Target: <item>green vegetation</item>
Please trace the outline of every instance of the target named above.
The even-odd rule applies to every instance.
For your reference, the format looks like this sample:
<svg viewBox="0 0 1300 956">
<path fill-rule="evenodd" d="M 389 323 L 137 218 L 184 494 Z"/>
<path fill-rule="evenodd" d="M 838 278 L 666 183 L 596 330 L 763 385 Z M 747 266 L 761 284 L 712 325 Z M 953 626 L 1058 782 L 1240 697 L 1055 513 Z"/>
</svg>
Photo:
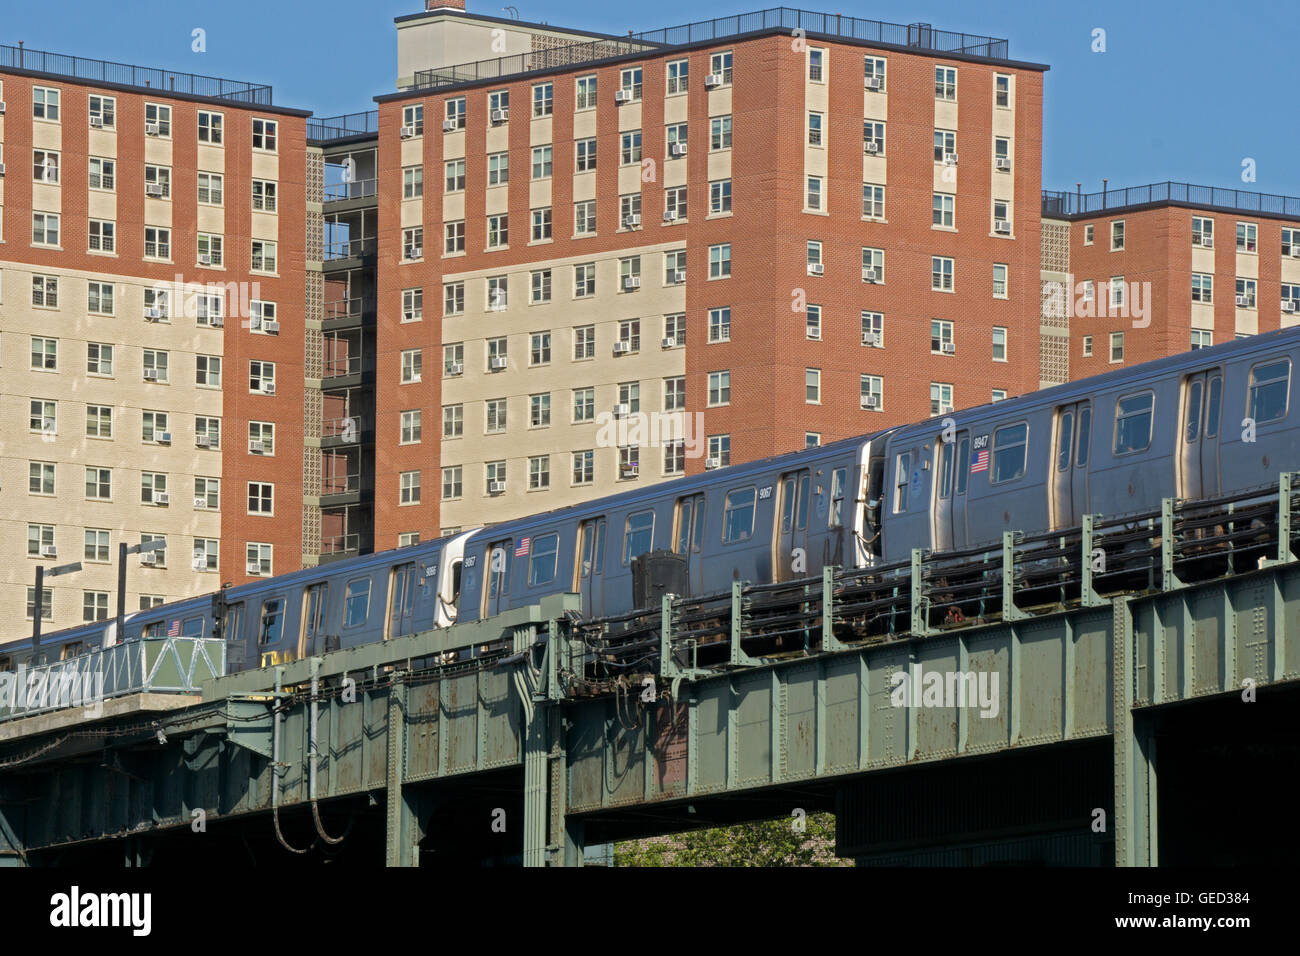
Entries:
<svg viewBox="0 0 1300 956">
<path fill-rule="evenodd" d="M 614 851 L 614 866 L 637 867 L 678 866 L 682 867 L 705 866 L 783 866 L 849 866 L 852 862 L 834 856 L 835 819 L 831 813 L 809 815 L 804 821 L 801 833 L 794 817 L 701 830 L 616 844 Z"/>
</svg>

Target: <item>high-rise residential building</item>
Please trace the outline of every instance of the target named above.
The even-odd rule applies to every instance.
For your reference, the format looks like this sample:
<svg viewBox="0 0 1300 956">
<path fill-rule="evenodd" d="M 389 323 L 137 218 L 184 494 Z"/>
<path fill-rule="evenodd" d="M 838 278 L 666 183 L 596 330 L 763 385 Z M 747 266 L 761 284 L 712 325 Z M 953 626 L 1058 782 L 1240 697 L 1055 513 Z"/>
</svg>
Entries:
<svg viewBox="0 0 1300 956">
<path fill-rule="evenodd" d="M 0 610 L 12 623 L 34 614 L 34 565 L 82 564 L 81 570 L 54 580 L 43 602 L 47 627 L 108 618 L 115 612 L 117 546 L 165 538 L 166 548 L 131 558 L 128 611 L 219 586 L 222 582 L 301 567 L 303 456 L 303 331 L 306 244 L 305 112 L 272 105 L 270 87 L 0 46 L 0 391 L 5 425 L 0 453 L 0 527 L 12 550 L 0 573 Z"/>
<path fill-rule="evenodd" d="M 1300 323 L 1300 199 L 1257 192 L 1166 182 L 1097 192 L 1046 192 L 1043 198 L 1044 236 L 1053 235 L 1055 243 L 1044 242 L 1043 277 L 1056 283 L 1044 296 L 1044 324 L 1068 330 L 1069 353 L 1064 377 L 1077 378 L 1098 374 L 1121 364 L 1134 364 Z"/>
</svg>

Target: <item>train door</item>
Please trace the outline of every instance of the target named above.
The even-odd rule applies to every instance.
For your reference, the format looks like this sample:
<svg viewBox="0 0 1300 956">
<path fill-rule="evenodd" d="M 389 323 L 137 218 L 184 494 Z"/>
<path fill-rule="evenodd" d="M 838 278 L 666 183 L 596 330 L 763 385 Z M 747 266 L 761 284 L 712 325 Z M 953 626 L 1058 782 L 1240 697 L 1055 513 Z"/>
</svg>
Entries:
<svg viewBox="0 0 1300 956">
<path fill-rule="evenodd" d="M 490 543 L 487 552 L 487 567 L 484 571 L 485 579 L 483 616 L 488 618 L 509 609 L 510 583 L 513 551 L 512 538 Z"/>
<path fill-rule="evenodd" d="M 248 665 L 248 660 L 256 658 L 257 650 L 251 633 L 246 635 L 244 629 L 245 604 L 241 602 L 225 606 L 221 632 L 227 648 L 227 672 L 232 673 L 245 669 Z M 125 640 L 125 635 L 121 635 L 118 640 Z"/>
<path fill-rule="evenodd" d="M 810 490 L 810 473 L 809 468 L 783 474 L 780 483 L 780 516 L 776 532 L 775 552 L 773 556 L 774 577 L 778 582 L 807 576 L 810 572 L 807 559 L 808 545 L 808 521 Z M 804 560 L 798 562 L 793 559 L 797 548 Z M 796 562 L 800 570 L 794 571 Z"/>
<path fill-rule="evenodd" d="M 1185 377 L 1183 385 L 1183 419 L 1179 443 L 1179 481 L 1180 497 L 1192 499 L 1210 497 L 1219 493 L 1219 430 L 1221 413 L 1223 376 L 1220 369 L 1209 369 Z"/>
<path fill-rule="evenodd" d="M 580 593 L 583 613 L 589 617 L 601 617 L 604 607 L 603 594 L 606 533 L 606 518 L 600 517 L 583 521 L 579 529 L 579 560 L 577 564 L 576 590 Z"/>
<path fill-rule="evenodd" d="M 1055 435 L 1055 452 L 1052 460 L 1051 495 L 1051 510 L 1054 529 L 1070 528 L 1081 524 L 1088 503 L 1087 472 L 1088 455 L 1091 436 L 1091 402 L 1085 401 L 1058 406 L 1056 410 Z"/>
<path fill-rule="evenodd" d="M 386 639 L 402 636 L 414 632 L 414 608 L 417 576 L 415 562 L 408 562 L 394 566 L 390 573 L 388 629 Z"/>
<path fill-rule="evenodd" d="M 674 543 L 674 551 L 688 560 L 688 579 L 692 594 L 703 594 L 703 572 L 702 549 L 704 535 L 706 498 L 704 494 L 695 494 L 678 498 L 676 508 L 676 535 Z"/>
<path fill-rule="evenodd" d="M 968 543 L 967 508 L 971 446 L 970 431 L 963 430 L 956 433 L 952 441 L 940 441 L 936 454 L 936 472 L 933 540 L 935 549 L 941 551 L 964 548 Z"/>
<path fill-rule="evenodd" d="M 299 658 L 325 652 L 326 613 L 328 601 L 328 582 L 321 582 L 305 588 L 301 631 L 298 652 Z"/>
</svg>

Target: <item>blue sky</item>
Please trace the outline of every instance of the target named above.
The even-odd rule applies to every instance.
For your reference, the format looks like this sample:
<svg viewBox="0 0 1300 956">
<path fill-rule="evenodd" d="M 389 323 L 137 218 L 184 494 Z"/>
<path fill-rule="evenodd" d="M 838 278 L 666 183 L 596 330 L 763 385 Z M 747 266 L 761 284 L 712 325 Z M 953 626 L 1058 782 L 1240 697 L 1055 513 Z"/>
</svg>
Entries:
<svg viewBox="0 0 1300 956">
<path fill-rule="evenodd" d="M 1046 64 L 1044 188 L 1097 190 L 1105 176 L 1113 187 L 1168 179 L 1300 195 L 1300 125 L 1293 117 L 1294 57 L 1300 7 L 1294 0 L 1225 4 L 1208 0 L 1133 0 L 1070 4 L 1028 0 L 976 3 L 965 0 L 932 0 L 923 4 L 901 0 L 805 0 L 806 8 L 902 23 L 926 20 L 937 28 L 1009 38 L 1012 57 Z M 423 0 L 230 0 L 202 5 L 191 0 L 120 0 L 106 19 L 102 0 L 50 0 L 31 4 L 5 0 L 0 42 L 41 49 L 272 84 L 276 102 L 329 115 L 373 108 L 372 96 L 392 90 L 395 71 L 394 17 L 419 11 Z M 522 18 L 615 33 L 653 28 L 761 8 L 761 0 L 712 6 L 675 0 L 641 4 L 599 4 L 583 0 L 515 0 Z M 470 11 L 501 16 L 500 0 L 468 0 Z M 207 53 L 191 53 L 191 29 L 206 29 Z M 1255 160 L 1257 182 L 1242 183 L 1242 160 Z M 1091 50 L 1095 28 L 1106 30 L 1106 53 Z"/>
</svg>

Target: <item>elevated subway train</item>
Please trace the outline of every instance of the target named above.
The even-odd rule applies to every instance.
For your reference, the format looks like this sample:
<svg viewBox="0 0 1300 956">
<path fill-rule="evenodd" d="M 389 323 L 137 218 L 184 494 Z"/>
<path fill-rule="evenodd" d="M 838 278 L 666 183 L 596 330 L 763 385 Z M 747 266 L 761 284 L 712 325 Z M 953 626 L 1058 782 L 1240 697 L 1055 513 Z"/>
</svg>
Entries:
<svg viewBox="0 0 1300 956">
<path fill-rule="evenodd" d="M 1300 353 L 1300 330 L 1281 330 L 1120 370 L 1025 396 L 782 456 L 706 472 L 441 539 L 252 582 L 131 614 L 120 640 L 167 634 L 226 636 L 230 669 L 253 667 L 494 615 L 558 592 L 579 592 L 585 617 L 613 615 L 633 610 L 631 559 L 650 550 L 669 549 L 686 558 L 690 595 L 719 593 L 736 580 L 765 583 L 815 576 L 828 564 L 863 567 L 906 559 L 914 547 L 942 552 L 997 541 L 1005 529 L 1030 533 L 1074 527 L 1087 512 L 1116 516 L 1159 508 L 1162 497 L 1193 499 L 1264 487 L 1282 471 L 1300 470 L 1300 425 L 1289 414 L 1290 380 Z M 44 635 L 37 658 L 46 662 L 120 639 L 112 623 L 99 622 Z M 30 641 L 0 646 L 0 669 L 31 659 Z"/>
</svg>

